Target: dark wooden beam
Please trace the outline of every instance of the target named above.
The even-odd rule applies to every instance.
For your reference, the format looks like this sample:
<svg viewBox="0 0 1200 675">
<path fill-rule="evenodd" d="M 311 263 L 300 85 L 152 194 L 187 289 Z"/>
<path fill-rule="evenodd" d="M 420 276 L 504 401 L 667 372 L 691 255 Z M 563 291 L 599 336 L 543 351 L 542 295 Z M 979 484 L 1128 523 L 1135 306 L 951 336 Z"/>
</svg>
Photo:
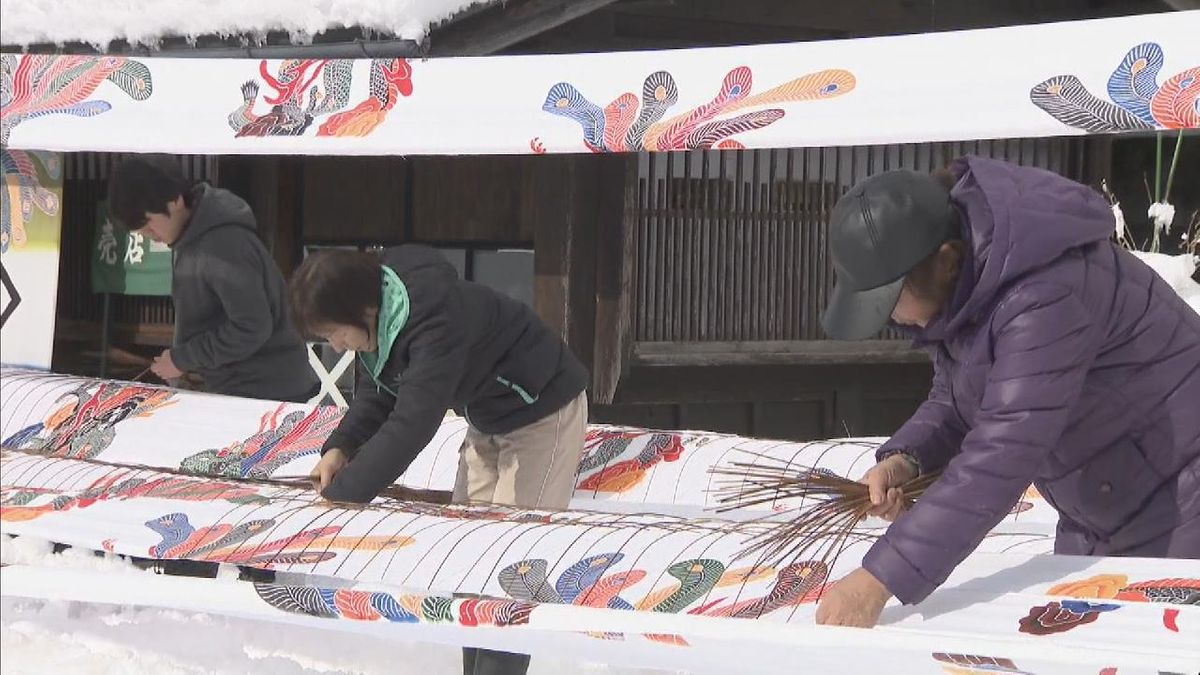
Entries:
<svg viewBox="0 0 1200 675">
<path fill-rule="evenodd" d="M 792 365 L 724 366 L 702 365 L 678 367 L 646 367 L 635 364 L 623 379 L 614 402 L 618 404 L 644 404 L 755 401 L 801 401 L 835 397 L 835 392 L 862 377 L 871 399 L 923 399 L 928 393 L 933 374 L 930 363 L 863 364 L 843 363 L 838 365 Z"/>
<path fill-rule="evenodd" d="M 173 325 L 165 324 L 114 322 L 112 329 L 112 341 L 118 343 L 162 347 L 171 346 L 174 329 Z M 64 342 L 80 342 L 88 344 L 100 344 L 101 322 L 84 320 L 59 318 L 56 323 L 56 340 Z"/>
<path fill-rule="evenodd" d="M 930 29 L 930 15 L 928 3 L 921 7 L 915 7 L 900 0 L 845 0 L 841 3 L 820 2 L 816 0 L 796 0 L 784 2 L 777 0 L 690 0 L 682 3 L 628 2 L 619 5 L 613 9 L 629 19 L 652 21 L 656 19 L 692 23 L 707 22 L 726 25 L 731 40 L 739 31 L 737 26 L 754 28 L 767 26 L 782 30 L 790 29 L 815 31 L 846 32 L 857 29 L 867 31 L 905 32 Z"/>
<path fill-rule="evenodd" d="M 510 0 L 471 15 L 432 32 L 429 38 L 429 56 L 481 56 L 495 53 L 612 4 L 615 0 Z"/>
<path fill-rule="evenodd" d="M 671 16 L 660 16 L 617 13 L 614 18 L 614 38 L 669 45 L 695 47 L 796 42 L 836 39 L 846 37 L 845 31 L 806 27 L 784 24 L 779 25 Z"/>
<path fill-rule="evenodd" d="M 615 52 L 694 48 L 695 43 L 691 41 L 654 38 L 646 39 L 637 39 L 622 37 L 608 37 L 586 36 L 581 38 L 574 35 L 554 32 L 525 41 L 505 54 L 567 54 L 594 51 Z"/>
<path fill-rule="evenodd" d="M 633 346 L 633 365 L 651 367 L 679 367 L 723 365 L 732 366 L 873 364 L 911 364 L 929 363 L 925 352 L 913 349 L 908 341 L 875 340 L 858 342 L 822 341 L 705 342 L 639 342 Z"/>
<path fill-rule="evenodd" d="M 663 2 L 656 0 L 626 0 L 613 8 L 614 12 L 633 17 L 703 21 L 729 24 L 723 40 L 730 42 L 739 41 L 737 23 L 757 30 L 764 26 L 778 29 L 793 28 L 835 32 L 854 37 L 931 32 L 1016 25 L 1159 12 L 1172 5 L 1196 5 L 1200 0 L 1105 0 L 1102 4 L 1092 0 L 1043 0 L 1039 2 L 997 2 L 993 0 L 955 0 L 951 2 L 932 2 L 928 0 L 843 0 L 839 2 L 812 0 L 689 0 L 682 2 Z M 753 35 L 749 33 L 743 42 L 753 42 Z"/>
</svg>

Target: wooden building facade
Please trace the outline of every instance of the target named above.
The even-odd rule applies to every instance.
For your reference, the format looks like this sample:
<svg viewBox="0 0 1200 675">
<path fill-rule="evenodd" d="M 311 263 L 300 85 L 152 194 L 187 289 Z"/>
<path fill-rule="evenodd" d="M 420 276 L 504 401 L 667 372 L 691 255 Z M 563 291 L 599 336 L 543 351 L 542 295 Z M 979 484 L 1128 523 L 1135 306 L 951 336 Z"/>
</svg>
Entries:
<svg viewBox="0 0 1200 675">
<path fill-rule="evenodd" d="M 931 172 L 968 153 L 1042 167 L 1095 186 L 1112 172 L 1111 139 L 1066 137 L 902 145 L 736 151 L 715 150 L 655 154 L 494 157 L 183 157 L 189 176 L 231 189 L 249 200 L 261 223 L 261 235 L 286 274 L 311 246 L 387 246 L 410 242 L 428 243 L 459 256 L 463 273 L 475 277 L 477 260 L 508 250 L 533 251 L 528 293 L 537 312 L 559 331 L 592 371 L 593 420 L 655 427 L 700 429 L 793 439 L 888 434 L 907 418 L 926 395 L 931 371 L 927 359 L 896 334 L 853 345 L 825 340 L 818 321 L 835 280 L 828 255 L 828 212 L 855 181 L 895 167 Z M 922 29 L 927 3 L 883 2 L 858 15 L 826 3 L 754 2 L 580 2 L 588 11 L 564 21 L 547 9 L 558 2 L 514 1 L 491 13 L 535 12 L 545 31 L 480 12 L 445 30 L 440 48 L 436 30 L 429 53 L 532 52 L 690 46 L 871 35 Z M 84 153 L 67 156 L 56 369 L 94 372 L 100 310 L 88 287 L 88 260 L 96 208 L 116 156 Z M 944 11 L 936 30 L 1169 9 L 1171 3 L 1143 0 L 1062 0 L 1034 9 L 968 2 Z M 114 302 L 114 345 L 150 354 L 170 343 L 172 311 L 168 298 L 119 298 Z"/>
<path fill-rule="evenodd" d="M 1083 138 L 920 145 L 616 155 L 431 158 L 275 157 L 183 157 L 189 176 L 227 187 L 249 199 L 259 219 L 262 236 L 286 274 L 311 246 L 376 247 L 417 241 L 464 254 L 469 262 L 481 251 L 533 250 L 532 299 L 539 314 L 557 328 L 593 372 L 592 394 L 597 420 L 654 426 L 686 427 L 794 438 L 888 433 L 924 398 L 930 371 L 925 357 L 894 334 L 860 344 L 825 341 L 818 322 L 834 280 L 827 249 L 828 213 L 840 195 L 861 178 L 890 168 L 935 169 L 968 152 L 1044 167 L 1087 182 L 1107 147 Z M 61 369 L 86 371 L 99 342 L 101 309 L 89 290 L 89 261 L 97 204 L 103 198 L 107 174 L 118 156 L 82 153 L 67 156 L 58 332 Z M 169 298 L 117 297 L 113 303 L 114 344 L 136 351 L 168 346 L 173 318 Z"/>
</svg>

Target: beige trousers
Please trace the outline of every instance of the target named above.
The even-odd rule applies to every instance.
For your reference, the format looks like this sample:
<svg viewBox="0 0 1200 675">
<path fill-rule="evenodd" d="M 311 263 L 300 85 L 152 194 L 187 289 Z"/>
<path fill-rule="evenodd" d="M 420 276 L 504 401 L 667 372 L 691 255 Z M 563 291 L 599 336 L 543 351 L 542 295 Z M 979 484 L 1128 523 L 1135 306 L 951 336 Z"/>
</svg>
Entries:
<svg viewBox="0 0 1200 675">
<path fill-rule="evenodd" d="M 549 416 L 509 433 L 488 435 L 469 426 L 461 449 L 457 476 L 453 494 L 455 502 L 476 501 L 523 507 L 566 508 L 574 491 L 575 478 L 583 448 L 587 428 L 588 408 L 586 392 L 582 392 L 577 398 Z"/>
</svg>

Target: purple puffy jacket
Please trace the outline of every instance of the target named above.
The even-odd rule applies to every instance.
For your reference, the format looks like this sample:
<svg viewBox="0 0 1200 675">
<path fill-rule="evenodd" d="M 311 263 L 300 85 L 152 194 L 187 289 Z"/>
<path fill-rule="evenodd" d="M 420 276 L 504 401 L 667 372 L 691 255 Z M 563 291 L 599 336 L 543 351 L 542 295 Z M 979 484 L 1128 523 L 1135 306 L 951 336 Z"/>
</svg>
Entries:
<svg viewBox="0 0 1200 675">
<path fill-rule="evenodd" d="M 949 309 L 921 331 L 918 343 L 930 347 L 936 372 L 929 398 L 879 451 L 878 459 L 900 451 L 915 456 L 923 472 L 944 469 L 943 475 L 908 512 L 901 515 L 867 554 L 862 564 L 905 604 L 919 602 L 934 590 L 1012 508 L 1031 481 L 1060 513 L 1055 552 L 1065 554 L 1200 558 L 1200 316 L 1146 265 L 1108 240 L 1115 226 L 1109 205 L 1093 190 L 1048 172 L 981 158 L 966 158 L 954 164 L 958 182 L 950 194 L 963 217 L 971 252 Z"/>
</svg>

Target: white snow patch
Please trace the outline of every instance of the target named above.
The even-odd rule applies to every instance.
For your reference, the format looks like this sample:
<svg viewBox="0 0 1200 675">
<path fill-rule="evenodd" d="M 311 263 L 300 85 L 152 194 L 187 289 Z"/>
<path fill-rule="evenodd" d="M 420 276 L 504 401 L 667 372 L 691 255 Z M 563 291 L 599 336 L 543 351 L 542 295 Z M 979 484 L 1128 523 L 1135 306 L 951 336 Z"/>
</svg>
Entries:
<svg viewBox="0 0 1200 675">
<path fill-rule="evenodd" d="M 112 554 L 98 556 L 92 551 L 75 548 L 69 548 L 58 554 L 53 553 L 53 544 L 47 540 L 24 536 L 18 537 L 2 536 L 0 540 L 0 563 L 8 565 L 34 565 L 44 567 L 87 569 L 106 572 L 142 574 L 147 572 L 132 565 L 128 560 Z"/>
<path fill-rule="evenodd" d="M 255 0 L 207 0 L 203 4 L 191 0 L 7 0 L 0 4 L 0 42 L 11 45 L 79 41 L 104 49 L 111 40 L 124 39 L 133 44 L 156 46 L 161 38 L 169 36 L 196 37 L 206 35 L 264 34 L 270 31 L 285 31 L 303 41 L 325 30 L 356 26 L 391 34 L 404 39 L 422 41 L 431 27 L 460 13 L 473 5 L 492 0 Z"/>
<path fill-rule="evenodd" d="M 158 675 L 242 675 L 320 675 L 461 673 L 461 650 L 452 646 L 402 641 L 310 627 L 175 610 L 80 602 L 44 601 L 15 596 L 11 584 L 4 584 L 0 601 L 0 651 L 5 675 L 39 675 L 56 671 L 76 675 L 117 675 L 151 673 Z M 117 556 L 95 556 L 91 551 L 72 548 L 53 555 L 51 542 L 32 537 L 0 537 L 0 562 L 62 568 L 100 569 L 109 572 L 146 573 Z M 610 667 L 600 664 L 563 662 L 539 657 L 533 659 L 529 675 L 556 675 L 560 673 L 594 673 L 598 675 L 656 675 L 664 671 Z M 297 574 L 280 574 L 277 580 L 286 584 L 329 579 Z"/>
<path fill-rule="evenodd" d="M 1192 279 L 1197 267 L 1196 257 L 1188 254 L 1174 255 L 1133 251 L 1133 253 L 1149 266 L 1175 290 L 1194 310 L 1200 313 L 1200 284 Z"/>
<path fill-rule="evenodd" d="M 37 564 L 52 553 L 53 544 L 47 540 L 33 537 L 17 537 L 5 536 L 0 539 L 0 563 L 7 564 Z"/>
<path fill-rule="evenodd" d="M 74 629 L 71 624 L 79 622 L 80 608 L 73 603 L 14 603 L 5 598 L 0 606 L 4 615 L 3 625 L 0 629 L 0 649 L 4 654 L 5 673 L 28 673 L 65 672 L 94 674 L 152 672 L 160 675 L 202 673 L 207 672 L 199 666 L 186 664 L 149 649 L 127 646 Z M 38 620 L 28 620 L 32 616 Z"/>
<path fill-rule="evenodd" d="M 385 672 L 384 664 L 396 658 L 395 644 L 343 634 L 332 635 L 320 630 L 182 612 L 71 602 L 38 602 L 6 597 L 0 599 L 0 649 L 4 654 L 4 673 L 66 672 L 84 674 L 131 673 L 261 673 L 271 675 Z M 430 672 L 447 672 L 453 652 L 440 659 L 418 658 L 414 664 Z"/>
<path fill-rule="evenodd" d="M 106 675 L 145 673 L 160 675 L 226 674 L 287 675 L 416 674 L 461 672 L 461 650 L 445 645 L 394 641 L 365 635 L 179 611 L 73 602 L 45 602 L 7 596 L 0 599 L 0 651 L 4 656 L 4 675 L 31 675 L 56 672 L 78 675 Z M 594 673 L 598 675 L 651 675 L 664 672 L 534 658 L 529 675 L 556 675 L 562 673 Z"/>
</svg>

